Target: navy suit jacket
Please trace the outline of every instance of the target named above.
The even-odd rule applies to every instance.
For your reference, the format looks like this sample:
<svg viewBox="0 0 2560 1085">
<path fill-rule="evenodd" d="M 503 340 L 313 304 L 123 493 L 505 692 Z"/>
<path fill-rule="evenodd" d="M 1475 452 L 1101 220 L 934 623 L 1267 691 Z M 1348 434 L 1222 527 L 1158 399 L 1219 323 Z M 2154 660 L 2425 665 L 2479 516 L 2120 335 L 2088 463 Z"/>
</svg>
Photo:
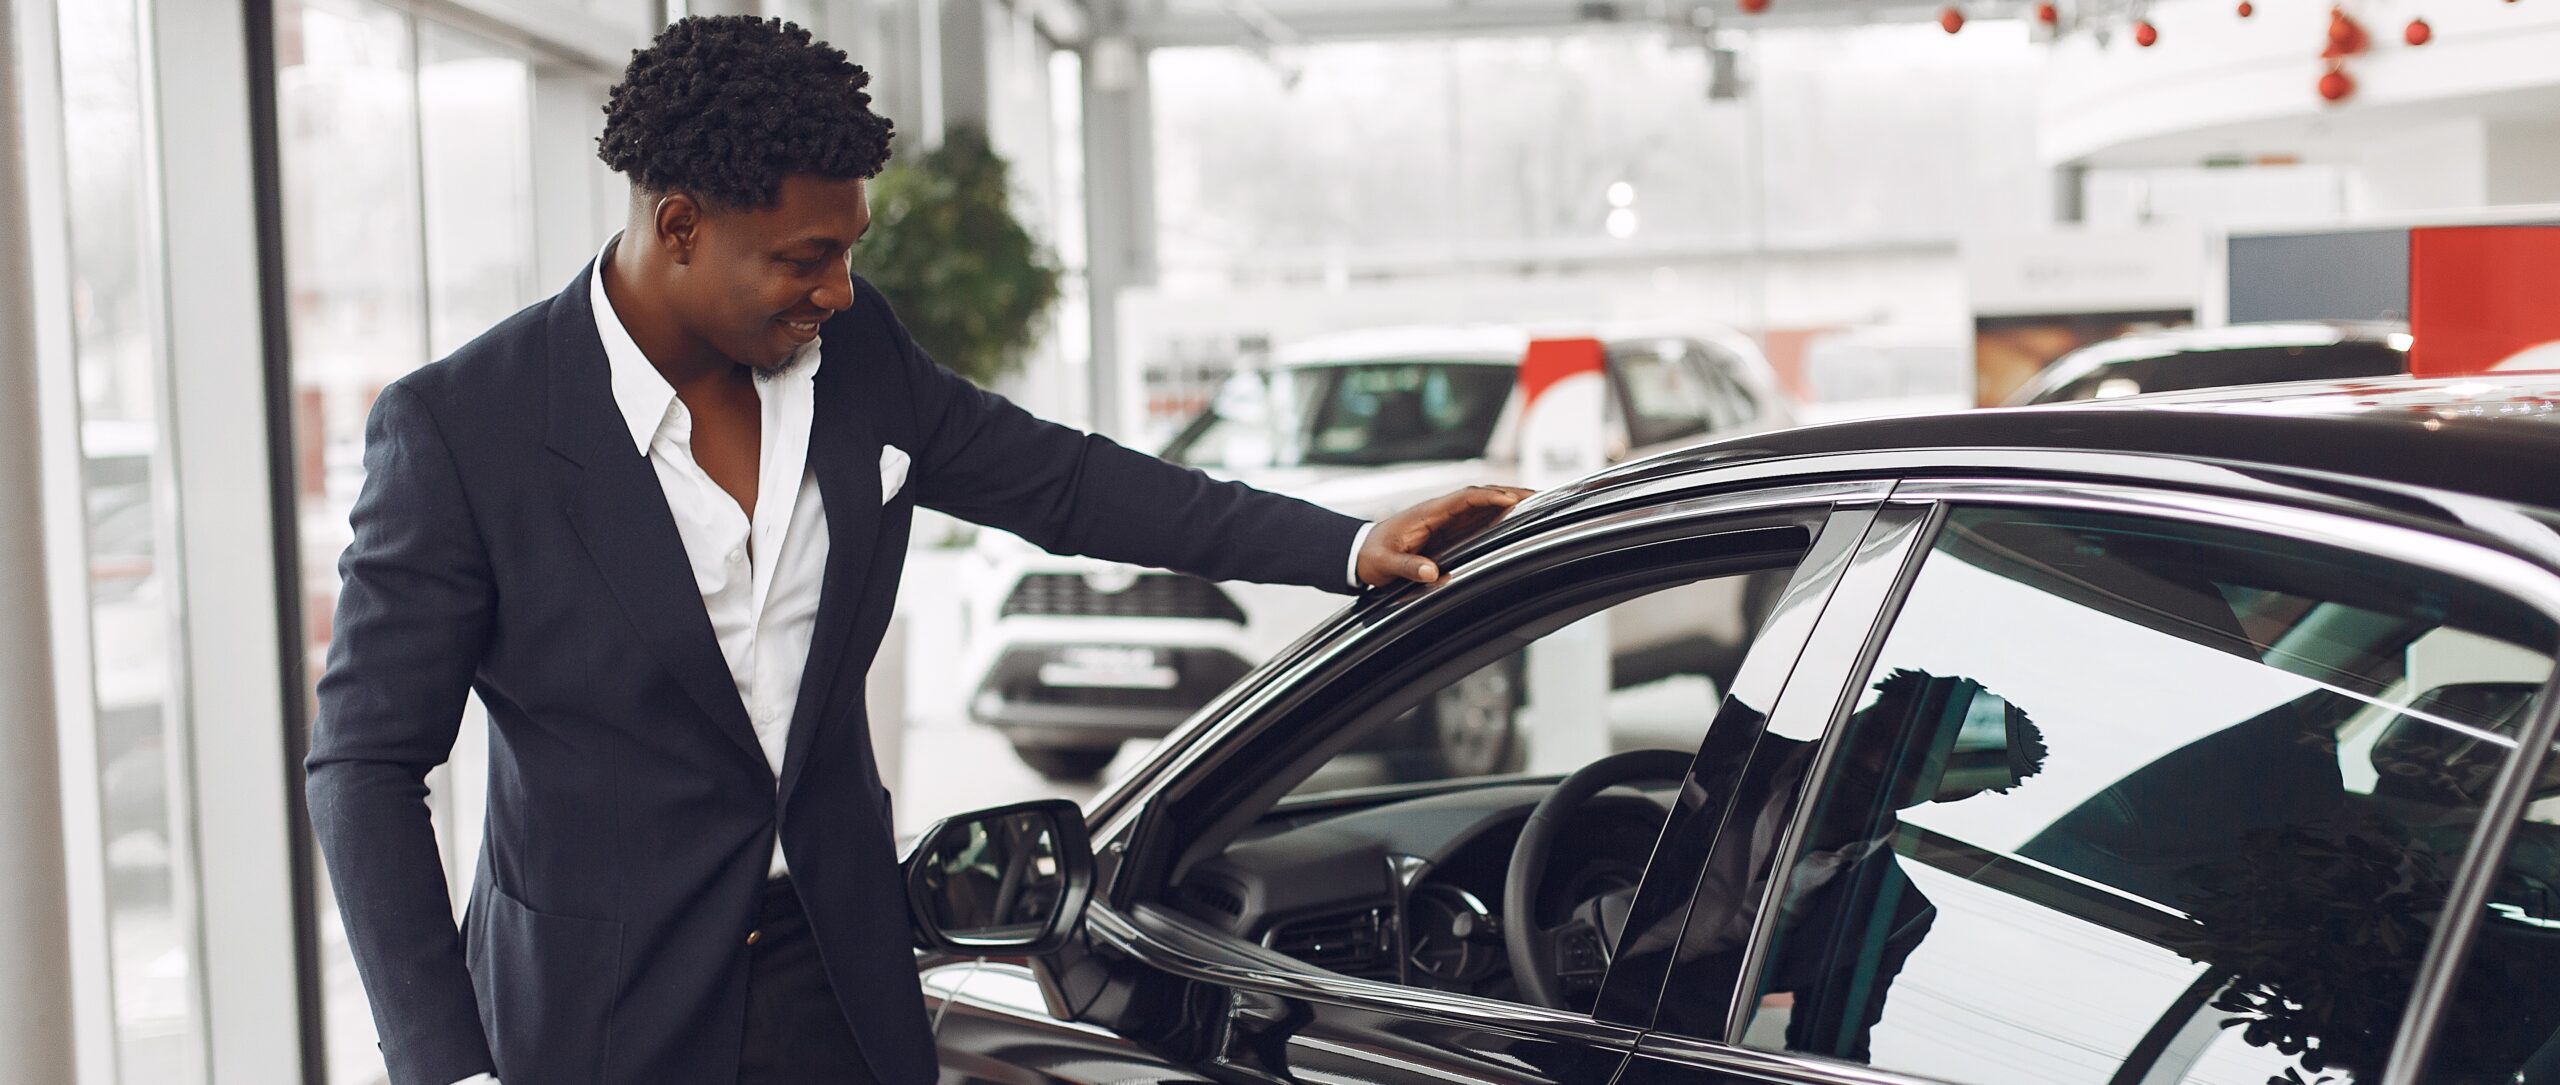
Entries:
<svg viewBox="0 0 2560 1085">
<path fill-rule="evenodd" d="M 884 787 L 869 738 L 863 682 L 889 619 L 917 504 L 1016 533 L 1047 549 L 1194 573 L 1342 590 L 1356 521 L 1305 503 L 1222 482 L 1037 419 L 930 362 L 869 283 L 825 326 L 809 455 L 831 534 L 814 636 L 777 785 L 723 660 L 659 484 L 617 413 L 588 295 L 591 267 L 565 290 L 383 390 L 368 422 L 365 466 L 307 769 L 310 806 L 394 1085 L 443 1085 L 489 1070 L 511 1085 L 733 1083 L 745 1016 L 746 943 L 778 832 L 836 993 L 876 1077 L 891 1085 L 922 1085 L 936 1076 Z M 489 709 L 490 761 L 485 843 L 462 930 L 453 923 L 422 782 L 454 742 L 467 689 Z M 884 443 L 912 455 L 907 484 L 884 504 L 878 465 Z"/>
</svg>

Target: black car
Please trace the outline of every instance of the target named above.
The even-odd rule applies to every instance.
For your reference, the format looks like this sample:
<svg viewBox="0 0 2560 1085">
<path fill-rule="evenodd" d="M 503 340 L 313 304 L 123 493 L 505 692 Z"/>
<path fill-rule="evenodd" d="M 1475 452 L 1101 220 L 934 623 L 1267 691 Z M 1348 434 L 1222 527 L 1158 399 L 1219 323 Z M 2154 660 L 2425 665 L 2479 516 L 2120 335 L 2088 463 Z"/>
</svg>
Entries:
<svg viewBox="0 0 2560 1085">
<path fill-rule="evenodd" d="M 1446 557 L 1444 584 L 1371 593 L 1248 677 L 1089 809 L 1042 802 L 943 823 L 909 862 L 925 982 L 949 1082 L 2115 1083 L 2540 1082 L 2560 1076 L 2560 708 L 2550 694 L 2560 621 L 2560 377 L 2325 385 L 1855 423 L 1771 433 L 1619 467 L 1531 502 Z M 1727 690 L 1690 678 L 1615 692 L 1576 667 L 1609 609 L 1679 585 L 1775 571 L 1788 585 Z M 1402 781 L 1377 769 L 1363 739 L 1442 687 L 1526 653 L 1528 772 Z"/>
<path fill-rule="evenodd" d="M 2031 405 L 2246 385 L 2378 377 L 2408 373 L 2407 357 L 2412 340 L 2405 325 L 2386 322 L 2306 321 L 2239 324 L 2212 328 L 2188 328 L 2139 333 L 2091 344 L 2055 360 L 2010 396 L 2008 405 Z"/>
</svg>

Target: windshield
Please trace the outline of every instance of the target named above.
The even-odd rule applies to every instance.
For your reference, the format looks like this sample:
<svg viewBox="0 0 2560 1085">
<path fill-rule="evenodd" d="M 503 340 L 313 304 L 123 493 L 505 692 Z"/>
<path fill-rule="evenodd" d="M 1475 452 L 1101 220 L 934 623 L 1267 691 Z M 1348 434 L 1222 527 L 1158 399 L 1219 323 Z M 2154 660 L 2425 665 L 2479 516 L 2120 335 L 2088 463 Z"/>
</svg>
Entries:
<svg viewBox="0 0 2560 1085">
<path fill-rule="evenodd" d="M 1482 457 L 1517 376 L 1516 366 L 1478 362 L 1434 360 L 1398 360 L 1290 368 L 1239 374 L 1227 381 L 1206 411 L 1189 423 L 1167 448 L 1163 458 L 1185 465 L 1231 471 L 1304 466 L 1373 466 L 1415 462 L 1467 460 Z"/>
</svg>

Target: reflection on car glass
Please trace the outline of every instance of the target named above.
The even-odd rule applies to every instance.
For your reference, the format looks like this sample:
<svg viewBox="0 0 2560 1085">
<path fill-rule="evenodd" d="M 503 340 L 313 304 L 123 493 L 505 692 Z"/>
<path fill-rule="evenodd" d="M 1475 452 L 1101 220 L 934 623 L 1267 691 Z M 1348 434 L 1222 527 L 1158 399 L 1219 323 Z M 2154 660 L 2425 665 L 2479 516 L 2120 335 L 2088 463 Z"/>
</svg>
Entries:
<svg viewBox="0 0 2560 1085">
<path fill-rule="evenodd" d="M 2539 614 L 2479 586 L 2377 559 L 2199 525 L 2090 514 L 1978 509 L 1952 515 L 1888 635 L 1867 701 L 1842 723 L 1802 841 L 1790 855 L 1744 1041 L 1961 1081 L 2351 1082 L 2378 1076 L 2484 799 L 2508 763 L 2525 705 L 2550 675 L 2554 629 Z M 1960 675 L 2034 709 L 2036 722 L 1988 767 L 2012 778 L 2034 763 L 2028 787 L 1914 790 L 1898 772 L 1914 763 L 1958 786 L 1992 728 L 1898 708 L 1892 685 L 1909 674 Z M 2506 1080 L 2554 1034 L 2553 1020 L 2469 1012 L 2461 1080 Z M 2508 878 L 2497 903 L 2549 916 L 2547 865 Z M 1865 841 L 1886 841 L 1893 875 L 1847 876 L 1876 859 L 1855 851 Z M 2525 997 L 2511 977 L 2480 980 L 2481 999 Z M 1779 753 L 1765 770 L 1797 772 L 1810 755 Z M 1722 1022 L 1681 1021 L 1682 1030 L 1715 1035 Z"/>
<path fill-rule="evenodd" d="M 1826 788 L 1879 798 L 1863 818 L 1822 818 L 1807 833 L 1775 899 L 1777 939 L 1760 976 L 1762 1006 L 1785 1011 L 1784 1041 L 1791 1050 L 1817 1050 L 1866 1061 L 1869 1033 L 1882 1011 L 1894 977 L 1929 933 L 1937 910 L 1908 875 L 1896 853 L 1900 811 L 1927 803 L 1953 803 L 1982 793 L 2007 794 L 2043 771 L 2048 754 L 2041 732 L 2025 710 L 1970 679 L 1899 668 L 1874 684 L 1870 699 L 1849 721 L 1853 732 L 1891 736 L 1892 741 L 1852 742 L 1827 770 Z M 1745 847 L 1721 848 L 1711 857 L 1701 896 L 1716 901 L 1765 900 L 1770 853 L 1783 829 L 1791 788 L 1770 788 L 1771 801 L 1739 822 Z M 1679 953 L 1685 963 L 1740 954 L 1752 930 L 1752 912 L 1725 908 L 1690 926 Z M 1753 768 L 1789 780 L 1802 778 L 1816 754 L 1815 744 L 1770 735 Z"/>
</svg>

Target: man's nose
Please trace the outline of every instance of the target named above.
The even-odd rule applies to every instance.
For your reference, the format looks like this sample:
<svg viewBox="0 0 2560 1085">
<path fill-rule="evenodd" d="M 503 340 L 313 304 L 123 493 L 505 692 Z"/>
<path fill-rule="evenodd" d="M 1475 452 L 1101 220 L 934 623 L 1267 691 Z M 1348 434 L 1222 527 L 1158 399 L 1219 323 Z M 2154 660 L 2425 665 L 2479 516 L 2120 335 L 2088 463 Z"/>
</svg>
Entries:
<svg viewBox="0 0 2560 1085">
<path fill-rule="evenodd" d="M 850 309 L 853 302 L 853 286 L 849 268 L 843 265 L 834 265 L 818 288 L 811 293 L 809 300 L 812 305 L 834 312 Z"/>
</svg>

